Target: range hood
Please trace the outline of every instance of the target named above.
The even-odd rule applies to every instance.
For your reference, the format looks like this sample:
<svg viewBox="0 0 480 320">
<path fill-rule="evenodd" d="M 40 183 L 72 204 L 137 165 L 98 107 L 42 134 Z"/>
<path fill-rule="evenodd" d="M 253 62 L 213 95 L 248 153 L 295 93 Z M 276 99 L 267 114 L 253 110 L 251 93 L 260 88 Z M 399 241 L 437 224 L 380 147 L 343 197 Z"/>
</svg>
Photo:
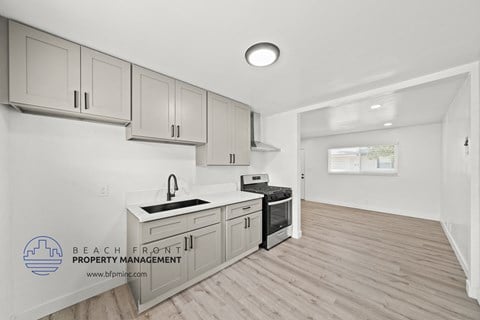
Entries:
<svg viewBox="0 0 480 320">
<path fill-rule="evenodd" d="M 271 152 L 280 151 L 280 149 L 268 144 L 261 142 L 261 121 L 260 114 L 255 112 L 251 112 L 251 149 L 252 151 L 267 152 Z"/>
</svg>

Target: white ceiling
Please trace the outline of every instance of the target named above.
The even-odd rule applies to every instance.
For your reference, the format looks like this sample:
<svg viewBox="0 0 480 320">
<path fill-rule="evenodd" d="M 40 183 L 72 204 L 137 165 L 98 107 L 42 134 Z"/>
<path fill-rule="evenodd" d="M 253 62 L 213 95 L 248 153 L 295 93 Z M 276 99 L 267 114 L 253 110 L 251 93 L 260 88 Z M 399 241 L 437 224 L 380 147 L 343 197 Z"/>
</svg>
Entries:
<svg viewBox="0 0 480 320">
<path fill-rule="evenodd" d="M 300 1 L 274 0 L 245 0 L 239 1 L 217 0 L 190 1 L 184 0 L 85 0 L 79 1 L 57 0 L 0 0 L 0 14 L 51 32 L 252 105 L 259 112 L 272 113 L 292 109 L 392 83 L 476 60 L 480 57 L 480 0 L 412 0 L 392 1 L 370 0 L 304 0 Z M 271 41 L 279 46 L 281 53 L 279 61 L 271 67 L 260 69 L 249 66 L 244 59 L 244 52 L 250 45 L 262 41 Z"/>
<path fill-rule="evenodd" d="M 465 81 L 466 76 L 457 76 L 405 89 L 379 96 L 353 102 L 345 105 L 329 107 L 302 113 L 300 122 L 301 138 L 308 138 L 356 132 L 425 124 L 441 122 L 449 106 Z M 382 105 L 377 109 L 371 109 L 371 105 Z M 383 125 L 388 122 L 393 123 L 388 128 Z"/>
</svg>

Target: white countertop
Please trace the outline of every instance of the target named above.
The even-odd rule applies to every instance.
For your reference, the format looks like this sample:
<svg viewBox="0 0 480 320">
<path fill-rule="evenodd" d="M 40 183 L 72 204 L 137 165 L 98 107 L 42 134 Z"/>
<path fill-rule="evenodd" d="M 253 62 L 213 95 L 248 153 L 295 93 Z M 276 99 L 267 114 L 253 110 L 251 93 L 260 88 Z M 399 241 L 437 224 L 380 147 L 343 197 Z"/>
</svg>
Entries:
<svg viewBox="0 0 480 320">
<path fill-rule="evenodd" d="M 227 192 L 192 195 L 177 197 L 173 198 L 172 201 L 154 202 L 150 202 L 127 206 L 127 211 L 136 216 L 139 222 L 145 222 L 195 212 L 242 202 L 263 198 L 262 194 L 239 191 L 231 191 Z M 165 203 L 173 203 L 190 199 L 199 199 L 210 202 L 209 203 L 183 208 L 151 214 L 140 208 L 155 205 L 159 205 Z"/>
</svg>

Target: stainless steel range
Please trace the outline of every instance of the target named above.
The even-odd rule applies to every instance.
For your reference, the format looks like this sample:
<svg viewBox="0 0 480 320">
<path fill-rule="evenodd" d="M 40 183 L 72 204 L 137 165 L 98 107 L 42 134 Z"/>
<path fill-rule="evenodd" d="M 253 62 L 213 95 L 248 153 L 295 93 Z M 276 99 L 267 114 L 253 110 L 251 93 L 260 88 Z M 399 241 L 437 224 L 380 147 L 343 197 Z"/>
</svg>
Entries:
<svg viewBox="0 0 480 320">
<path fill-rule="evenodd" d="M 262 247 L 269 249 L 290 237 L 292 233 L 292 188 L 272 186 L 268 185 L 269 179 L 268 174 L 256 174 L 254 175 L 245 175 L 241 176 L 241 190 L 249 192 L 259 193 L 264 195 L 263 202 L 263 240 Z"/>
</svg>

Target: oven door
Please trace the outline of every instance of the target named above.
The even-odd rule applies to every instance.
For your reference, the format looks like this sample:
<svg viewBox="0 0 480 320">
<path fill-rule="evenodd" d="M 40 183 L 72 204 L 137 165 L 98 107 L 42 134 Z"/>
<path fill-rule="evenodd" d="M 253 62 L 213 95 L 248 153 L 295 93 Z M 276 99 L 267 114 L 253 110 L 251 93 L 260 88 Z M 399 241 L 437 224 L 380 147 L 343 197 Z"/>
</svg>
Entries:
<svg viewBox="0 0 480 320">
<path fill-rule="evenodd" d="M 286 199 L 278 201 L 268 203 L 267 218 L 267 234 L 269 235 L 290 225 L 292 221 L 291 215 L 292 197 Z"/>
</svg>

